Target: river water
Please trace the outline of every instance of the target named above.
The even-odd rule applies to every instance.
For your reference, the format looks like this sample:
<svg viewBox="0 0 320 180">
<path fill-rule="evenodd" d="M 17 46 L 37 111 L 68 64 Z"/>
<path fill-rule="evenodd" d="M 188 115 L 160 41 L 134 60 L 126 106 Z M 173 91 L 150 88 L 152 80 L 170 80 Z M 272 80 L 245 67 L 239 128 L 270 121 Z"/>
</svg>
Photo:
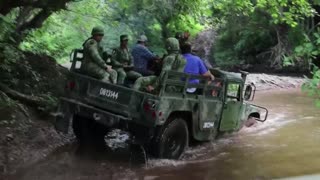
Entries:
<svg viewBox="0 0 320 180">
<path fill-rule="evenodd" d="M 213 142 L 194 145 L 190 148 L 181 160 L 158 160 L 152 159 L 145 165 L 130 164 L 127 156 L 119 152 L 107 155 L 78 155 L 76 145 L 72 144 L 62 148 L 51 154 L 44 160 L 18 172 L 15 176 L 8 179 L 21 179 L 30 180 L 43 179 L 47 180 L 94 179 L 137 179 L 142 180 L 165 179 L 206 179 L 210 180 L 217 179 L 271 179 L 320 173 L 320 110 L 313 106 L 313 99 L 301 93 L 297 90 L 283 91 L 276 91 L 258 92 L 254 104 L 265 106 L 269 109 L 269 119 L 264 123 L 258 123 L 254 127 L 242 129 L 240 132 L 224 136 Z"/>
</svg>

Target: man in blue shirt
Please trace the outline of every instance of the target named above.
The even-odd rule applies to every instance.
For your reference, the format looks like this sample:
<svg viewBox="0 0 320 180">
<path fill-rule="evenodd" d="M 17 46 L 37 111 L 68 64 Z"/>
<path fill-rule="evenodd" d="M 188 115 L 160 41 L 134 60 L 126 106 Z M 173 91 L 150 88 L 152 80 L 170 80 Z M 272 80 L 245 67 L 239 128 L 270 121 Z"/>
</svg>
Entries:
<svg viewBox="0 0 320 180">
<path fill-rule="evenodd" d="M 145 35 L 141 35 L 137 42 L 137 43 L 133 48 L 131 52 L 134 62 L 134 71 L 138 72 L 144 76 L 154 75 L 153 74 L 155 73 L 149 70 L 148 69 L 148 63 L 157 59 L 157 56 L 150 51 L 145 45 L 146 41 L 147 43 L 147 38 Z"/>
<path fill-rule="evenodd" d="M 201 75 L 205 77 L 209 78 L 214 81 L 214 77 L 211 73 L 206 67 L 204 63 L 199 57 L 192 54 L 191 53 L 191 46 L 189 43 L 185 43 L 181 48 L 182 53 L 187 62 L 186 61 L 186 65 L 184 69 L 184 73 L 196 75 Z M 200 80 L 196 79 L 190 79 L 189 82 L 191 84 L 198 84 Z M 188 87 L 187 92 L 192 93 L 196 92 L 196 88 L 189 88 Z"/>
</svg>

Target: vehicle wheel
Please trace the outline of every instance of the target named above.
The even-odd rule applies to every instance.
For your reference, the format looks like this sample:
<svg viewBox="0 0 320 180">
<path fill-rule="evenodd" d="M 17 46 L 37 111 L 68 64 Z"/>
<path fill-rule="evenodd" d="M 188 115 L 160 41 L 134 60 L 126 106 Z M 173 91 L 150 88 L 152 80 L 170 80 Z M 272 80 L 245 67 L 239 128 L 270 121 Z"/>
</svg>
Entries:
<svg viewBox="0 0 320 180">
<path fill-rule="evenodd" d="M 131 144 L 130 147 L 130 161 L 131 163 L 140 164 L 145 164 L 147 161 L 147 155 L 145 150 L 143 146 L 141 145 L 135 144 Z"/>
<path fill-rule="evenodd" d="M 175 119 L 167 125 L 166 126 L 159 135 L 158 140 L 158 146 L 159 152 L 158 154 L 159 158 L 174 159 L 179 159 L 180 157 L 188 146 L 189 141 L 189 137 L 188 128 L 186 122 L 182 119 L 178 118 L 176 119 Z"/>
<path fill-rule="evenodd" d="M 74 115 L 73 118 L 72 122 L 72 126 L 74 134 L 79 142 L 83 139 L 82 129 L 82 125 L 84 118 L 82 118 L 78 116 Z"/>
<path fill-rule="evenodd" d="M 255 117 L 249 116 L 247 120 L 246 120 L 244 124 L 246 127 L 250 127 L 254 125 L 255 123 L 256 125 L 256 122 Z"/>
<path fill-rule="evenodd" d="M 105 135 L 108 131 L 108 129 L 102 125 L 97 123 L 90 119 L 85 118 L 75 115 L 73 118 L 73 124 L 72 122 L 73 131 L 76 137 L 80 144 L 84 145 L 88 145 L 88 144 L 92 145 L 93 144 L 100 145 L 104 145 L 104 137 Z"/>
</svg>

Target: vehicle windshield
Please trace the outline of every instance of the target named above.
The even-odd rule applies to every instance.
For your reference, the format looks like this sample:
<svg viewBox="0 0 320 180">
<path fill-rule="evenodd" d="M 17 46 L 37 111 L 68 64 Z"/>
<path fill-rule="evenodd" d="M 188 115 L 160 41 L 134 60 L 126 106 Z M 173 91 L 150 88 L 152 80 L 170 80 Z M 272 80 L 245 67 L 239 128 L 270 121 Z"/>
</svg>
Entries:
<svg viewBox="0 0 320 180">
<path fill-rule="evenodd" d="M 227 87 L 227 97 L 226 95 L 227 101 L 230 100 L 235 100 L 240 101 L 240 86 L 241 88 L 240 84 L 236 83 L 229 83 Z"/>
</svg>

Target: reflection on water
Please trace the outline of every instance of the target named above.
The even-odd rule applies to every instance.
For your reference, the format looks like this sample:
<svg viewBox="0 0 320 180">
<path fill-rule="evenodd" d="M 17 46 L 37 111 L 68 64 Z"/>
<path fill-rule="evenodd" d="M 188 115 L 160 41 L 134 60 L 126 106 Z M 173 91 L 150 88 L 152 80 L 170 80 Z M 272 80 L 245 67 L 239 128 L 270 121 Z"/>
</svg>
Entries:
<svg viewBox="0 0 320 180">
<path fill-rule="evenodd" d="M 264 106 L 268 108 L 270 113 L 269 119 L 264 123 L 260 123 L 251 128 L 244 129 L 237 133 L 223 137 L 214 142 L 196 145 L 189 149 L 182 160 L 177 161 L 167 160 L 149 160 L 148 167 L 138 166 L 133 166 L 126 162 L 118 162 L 105 159 L 84 160 L 75 156 L 71 150 L 54 156 L 47 160 L 32 167 L 33 171 L 23 173 L 21 179 L 142 179 L 146 180 L 157 179 L 258 179 L 267 179 L 301 175 L 308 174 L 320 173 L 320 111 L 313 106 L 312 99 L 296 91 L 280 91 L 278 92 L 265 92 L 257 95 L 256 104 Z"/>
</svg>

